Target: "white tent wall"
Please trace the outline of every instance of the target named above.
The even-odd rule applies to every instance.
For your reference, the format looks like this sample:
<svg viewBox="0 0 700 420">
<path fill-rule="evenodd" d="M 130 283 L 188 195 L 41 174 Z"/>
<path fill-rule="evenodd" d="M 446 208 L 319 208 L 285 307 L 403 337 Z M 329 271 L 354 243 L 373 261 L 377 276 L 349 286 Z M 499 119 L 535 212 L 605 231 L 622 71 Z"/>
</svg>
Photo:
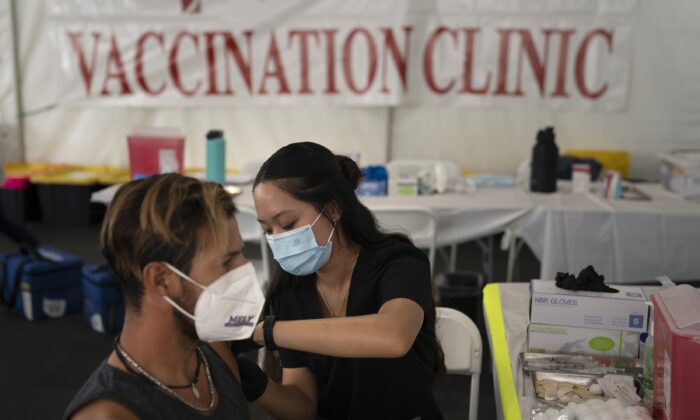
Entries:
<svg viewBox="0 0 700 420">
<path fill-rule="evenodd" d="M 425 157 L 456 160 L 464 167 L 474 170 L 514 172 L 520 162 L 529 159 L 537 130 L 547 125 L 554 125 L 560 151 L 570 148 L 597 149 L 623 149 L 630 152 L 631 159 L 630 176 L 639 179 L 658 179 L 659 153 L 678 148 L 700 148 L 700 47 L 700 2 L 689 0 L 678 0 L 670 2 L 641 1 L 636 12 L 633 61 L 627 109 L 620 112 L 581 112 L 528 109 L 517 110 L 469 107 L 398 107 L 394 116 L 391 150 L 394 157 L 409 158 Z"/>
<path fill-rule="evenodd" d="M 59 64 L 48 61 L 51 51 L 46 1 L 16 1 L 18 9 L 20 62 L 24 108 L 24 134 L 25 156 L 28 160 L 119 165 L 127 165 L 126 135 L 134 128 L 148 126 L 179 127 L 187 137 L 186 166 L 202 166 L 204 162 L 203 136 L 209 128 L 222 128 L 229 142 L 227 161 L 229 167 L 240 167 L 245 161 L 263 159 L 285 143 L 308 140 L 320 142 L 339 152 L 361 152 L 361 164 L 382 162 L 392 158 L 450 158 L 466 169 L 513 172 L 521 160 L 528 159 L 537 128 L 554 124 L 560 149 L 577 148 L 626 149 L 632 156 L 631 177 L 656 179 L 658 170 L 658 153 L 676 148 L 700 147 L 700 48 L 699 3 L 692 0 L 678 0 L 671 2 L 640 1 L 634 12 L 633 50 L 627 104 L 621 111 L 572 111 L 552 110 L 526 105 L 520 107 L 430 106 L 369 107 L 280 105 L 276 106 L 178 107 L 141 108 L 137 107 L 54 105 L 56 94 L 55 73 L 46 69 Z"/>
</svg>

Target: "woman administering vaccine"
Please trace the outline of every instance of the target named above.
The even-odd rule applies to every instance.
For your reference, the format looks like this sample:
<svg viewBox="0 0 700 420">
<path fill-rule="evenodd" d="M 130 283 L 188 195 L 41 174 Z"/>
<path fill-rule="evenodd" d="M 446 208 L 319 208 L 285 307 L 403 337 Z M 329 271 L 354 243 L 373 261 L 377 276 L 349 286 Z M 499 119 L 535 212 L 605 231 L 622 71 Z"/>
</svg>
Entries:
<svg viewBox="0 0 700 420">
<path fill-rule="evenodd" d="M 435 307 L 432 294 L 429 262 L 423 252 L 413 246 L 405 236 L 385 233 L 379 229 L 372 214 L 358 199 L 355 192 L 362 174 L 355 162 L 345 156 L 337 156 L 321 145 L 310 143 L 294 143 L 280 149 L 263 164 L 254 183 L 254 200 L 259 221 L 281 270 L 273 280 L 268 296 L 266 316 L 254 331 L 254 340 L 268 349 L 278 351 L 282 367 L 281 383 L 274 382 L 251 364 L 241 366 L 242 381 L 249 397 L 277 418 L 371 419 L 416 418 L 427 419 L 442 418 L 433 396 L 434 374 L 444 372 L 444 358 L 435 334 Z"/>
</svg>

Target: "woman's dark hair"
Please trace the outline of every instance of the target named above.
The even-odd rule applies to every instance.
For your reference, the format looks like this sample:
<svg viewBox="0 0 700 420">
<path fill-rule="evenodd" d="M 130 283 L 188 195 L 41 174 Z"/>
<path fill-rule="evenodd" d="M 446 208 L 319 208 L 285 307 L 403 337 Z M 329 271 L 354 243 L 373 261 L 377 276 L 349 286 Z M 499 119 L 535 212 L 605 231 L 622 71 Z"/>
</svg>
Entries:
<svg viewBox="0 0 700 420">
<path fill-rule="evenodd" d="M 319 212 L 323 212 L 327 204 L 334 203 L 341 210 L 340 227 L 347 240 L 362 246 L 376 244 L 388 239 L 392 239 L 411 244 L 410 239 L 402 234 L 385 232 L 380 229 L 372 212 L 360 202 L 355 192 L 363 176 L 362 172 L 355 161 L 346 156 L 334 154 L 324 146 L 310 142 L 298 142 L 282 147 L 263 163 L 254 181 L 253 190 L 262 182 L 272 181 L 278 187 L 296 199 L 313 205 Z M 298 287 L 302 279 L 293 276 L 283 270 L 276 264 L 274 275 L 268 291 L 264 313 L 280 314 L 279 297 L 287 287 Z M 444 373 L 444 356 L 436 338 L 433 346 L 437 356 L 433 368 L 437 373 Z M 266 363 L 267 370 L 274 377 L 279 375 L 279 364 Z M 266 360 L 270 362 L 270 351 Z"/>
</svg>

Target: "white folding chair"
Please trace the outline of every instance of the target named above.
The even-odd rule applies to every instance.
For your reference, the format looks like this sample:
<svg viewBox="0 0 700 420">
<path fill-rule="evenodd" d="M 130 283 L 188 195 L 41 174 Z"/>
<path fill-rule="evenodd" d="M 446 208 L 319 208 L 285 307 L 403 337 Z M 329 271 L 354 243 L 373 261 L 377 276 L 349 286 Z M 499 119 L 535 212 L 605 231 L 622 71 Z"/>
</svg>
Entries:
<svg viewBox="0 0 700 420">
<path fill-rule="evenodd" d="M 263 232 L 257 219 L 256 213 L 254 209 L 244 206 L 240 206 L 236 215 L 238 225 L 242 238 L 244 242 L 258 244 L 260 248 L 261 260 L 252 260 L 254 266 L 256 266 L 256 270 L 260 275 L 259 280 L 264 290 L 270 280 L 269 259 L 270 256 L 267 243 Z"/>
<path fill-rule="evenodd" d="M 436 247 L 436 219 L 434 214 L 429 208 L 418 206 L 390 206 L 372 206 L 371 209 L 381 229 L 390 232 L 397 232 L 406 234 L 414 243 L 418 248 L 427 249 L 430 263 L 431 277 L 433 273 L 434 267 Z"/>
<path fill-rule="evenodd" d="M 438 340 L 442 347 L 445 357 L 445 363 L 448 373 L 471 375 L 469 406 L 469 420 L 476 420 L 478 412 L 480 376 L 482 361 L 482 342 L 480 334 L 475 324 L 467 315 L 452 308 L 436 307 L 437 314 L 436 331 Z"/>
</svg>

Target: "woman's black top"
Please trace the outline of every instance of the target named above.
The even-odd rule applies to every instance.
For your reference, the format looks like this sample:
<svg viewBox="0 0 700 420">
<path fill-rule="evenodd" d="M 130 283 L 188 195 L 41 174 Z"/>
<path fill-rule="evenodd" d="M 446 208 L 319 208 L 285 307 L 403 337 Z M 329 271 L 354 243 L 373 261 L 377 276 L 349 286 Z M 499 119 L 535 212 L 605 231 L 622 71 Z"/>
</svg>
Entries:
<svg viewBox="0 0 700 420">
<path fill-rule="evenodd" d="M 420 305 L 424 312 L 424 320 L 414 344 L 405 356 L 398 358 L 339 358 L 280 348 L 280 355 L 283 368 L 307 367 L 316 377 L 319 402 L 319 416 L 328 419 L 442 419 L 433 394 L 434 369 L 438 361 L 435 334 L 435 307 L 433 298 L 429 263 L 424 253 L 412 245 L 396 239 L 388 239 L 376 244 L 363 246 L 354 269 L 348 294 L 346 316 L 375 314 L 385 302 L 398 298 L 408 299 Z M 273 303 L 279 320 L 321 319 L 321 304 L 316 290 L 316 274 L 295 278 L 283 287 Z"/>
</svg>

